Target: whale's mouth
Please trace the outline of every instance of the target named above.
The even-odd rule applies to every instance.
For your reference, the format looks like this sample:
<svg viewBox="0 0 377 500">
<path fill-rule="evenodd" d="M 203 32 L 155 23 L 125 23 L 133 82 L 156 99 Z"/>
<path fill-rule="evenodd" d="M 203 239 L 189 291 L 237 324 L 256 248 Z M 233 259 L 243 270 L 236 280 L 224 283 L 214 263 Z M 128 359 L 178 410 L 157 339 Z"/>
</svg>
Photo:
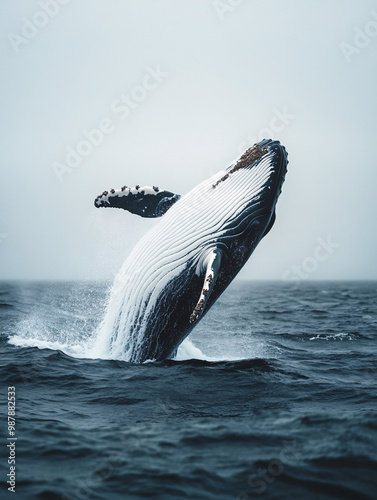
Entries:
<svg viewBox="0 0 377 500">
<path fill-rule="evenodd" d="M 264 155 L 268 153 L 268 148 L 261 148 L 258 144 L 254 144 L 252 147 L 245 151 L 232 168 L 220 179 L 213 185 L 213 189 L 220 183 L 228 179 L 231 174 L 240 169 L 247 167 L 251 165 L 256 161 L 263 157 Z"/>
</svg>

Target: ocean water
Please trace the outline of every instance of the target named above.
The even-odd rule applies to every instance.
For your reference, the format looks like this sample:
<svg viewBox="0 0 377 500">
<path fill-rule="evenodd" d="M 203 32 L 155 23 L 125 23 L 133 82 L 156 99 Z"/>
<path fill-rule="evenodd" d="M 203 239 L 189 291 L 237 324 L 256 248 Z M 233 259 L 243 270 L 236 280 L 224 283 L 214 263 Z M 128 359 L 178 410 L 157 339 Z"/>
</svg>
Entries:
<svg viewBox="0 0 377 500">
<path fill-rule="evenodd" d="M 7 400 L 8 386 L 16 387 L 16 499 L 145 499 L 172 500 L 189 498 L 198 500 L 233 499 L 377 499 L 377 282 L 304 282 L 297 286 L 281 282 L 237 282 L 229 288 L 181 347 L 175 360 L 134 364 L 118 360 L 90 358 L 90 347 L 96 328 L 103 316 L 109 283 L 50 282 L 46 283 L 0 283 L 1 359 L 1 483 L 0 498 L 13 498 L 7 490 L 8 457 Z"/>
</svg>

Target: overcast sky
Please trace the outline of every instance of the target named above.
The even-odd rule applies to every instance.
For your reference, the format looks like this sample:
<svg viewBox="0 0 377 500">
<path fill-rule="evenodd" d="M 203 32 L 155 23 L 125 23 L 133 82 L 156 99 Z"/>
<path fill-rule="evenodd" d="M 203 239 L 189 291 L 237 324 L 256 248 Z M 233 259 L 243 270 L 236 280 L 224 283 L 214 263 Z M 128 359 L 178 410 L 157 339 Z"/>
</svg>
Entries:
<svg viewBox="0 0 377 500">
<path fill-rule="evenodd" d="M 120 210 L 95 210 L 92 200 L 104 190 L 129 185 L 153 185 L 182 194 L 224 167 L 259 137 L 277 138 L 287 147 L 290 163 L 273 230 L 260 244 L 240 276 L 244 279 L 292 279 L 301 273 L 307 279 L 377 279 L 377 193 L 376 135 L 377 105 L 377 1 L 362 0 L 187 0 L 59 0 L 3 0 L 0 7 L 1 115 L 0 279 L 111 279 L 137 241 L 156 221 L 143 219 Z"/>
</svg>

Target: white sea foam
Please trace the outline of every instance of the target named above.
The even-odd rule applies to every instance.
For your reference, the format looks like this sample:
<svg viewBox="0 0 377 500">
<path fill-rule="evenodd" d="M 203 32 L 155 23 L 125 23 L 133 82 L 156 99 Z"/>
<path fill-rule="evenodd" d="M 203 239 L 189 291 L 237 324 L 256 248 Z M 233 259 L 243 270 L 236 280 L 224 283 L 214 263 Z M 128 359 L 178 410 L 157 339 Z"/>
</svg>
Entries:
<svg viewBox="0 0 377 500">
<path fill-rule="evenodd" d="M 41 340 L 34 338 L 26 338 L 16 335 L 10 339 L 10 343 L 16 346 L 23 347 L 36 347 L 40 349 L 44 349 L 57 350 L 61 351 L 70 356 L 80 358 L 89 358 L 85 344 L 74 344 L 62 343 L 58 341 Z"/>
<path fill-rule="evenodd" d="M 98 349 L 98 345 L 94 345 L 95 334 L 91 335 L 76 328 L 74 323 L 68 322 L 64 329 L 55 327 L 53 323 L 62 316 L 70 316 L 68 312 L 64 311 L 60 311 L 58 315 L 47 315 L 43 312 L 35 312 L 18 324 L 17 333 L 9 338 L 9 343 L 19 347 L 35 347 L 42 349 L 58 350 L 68 355 L 76 358 L 97 359 L 111 359 L 124 360 L 124 355 L 119 357 L 115 356 L 108 352 Z M 187 338 L 179 347 L 177 355 L 175 359 L 181 361 L 189 359 L 195 359 L 211 361 L 218 361 L 214 358 L 206 355 Z M 71 315 L 72 320 L 79 315 Z M 52 312 L 56 313 L 58 309 L 54 308 Z M 81 319 L 86 319 L 83 315 Z"/>
<path fill-rule="evenodd" d="M 47 339 L 48 335 L 43 339 L 43 334 L 38 336 L 38 338 L 32 337 L 25 337 L 20 335 L 16 335 L 10 338 L 9 342 L 14 345 L 20 347 L 35 347 L 42 349 L 58 350 L 72 357 L 87 359 L 118 359 L 108 354 L 102 353 L 100 355 L 96 355 L 90 341 L 75 344 L 73 343 L 49 340 Z M 183 342 L 179 347 L 176 357 L 174 359 L 177 361 L 182 361 L 194 359 L 209 361 L 219 361 L 223 359 L 205 355 L 199 348 L 195 346 L 191 340 L 187 338 Z"/>
<path fill-rule="evenodd" d="M 199 348 L 195 346 L 189 338 L 186 338 L 179 347 L 177 354 L 175 358 L 177 361 L 181 361 L 191 359 L 196 359 L 209 361 L 213 361 L 213 358 L 204 354 Z"/>
</svg>

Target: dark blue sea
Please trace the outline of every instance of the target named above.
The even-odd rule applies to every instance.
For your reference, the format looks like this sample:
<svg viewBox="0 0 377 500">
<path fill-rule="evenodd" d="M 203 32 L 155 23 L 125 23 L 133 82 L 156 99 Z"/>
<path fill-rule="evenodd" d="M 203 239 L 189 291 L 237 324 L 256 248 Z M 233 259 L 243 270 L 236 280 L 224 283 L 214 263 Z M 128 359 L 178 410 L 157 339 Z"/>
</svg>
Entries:
<svg viewBox="0 0 377 500">
<path fill-rule="evenodd" d="M 279 499 L 377 499 L 377 282 L 303 282 L 296 286 L 283 282 L 237 282 L 229 288 L 181 347 L 176 360 L 135 364 L 117 360 L 88 358 L 86 347 L 103 316 L 109 284 L 88 282 L 0 283 L 1 358 L 1 499 L 81 500 L 156 499 L 160 500 Z M 15 450 L 15 494 L 8 492 L 9 456 L 7 418 L 8 387 L 14 387 L 16 401 Z"/>
</svg>

